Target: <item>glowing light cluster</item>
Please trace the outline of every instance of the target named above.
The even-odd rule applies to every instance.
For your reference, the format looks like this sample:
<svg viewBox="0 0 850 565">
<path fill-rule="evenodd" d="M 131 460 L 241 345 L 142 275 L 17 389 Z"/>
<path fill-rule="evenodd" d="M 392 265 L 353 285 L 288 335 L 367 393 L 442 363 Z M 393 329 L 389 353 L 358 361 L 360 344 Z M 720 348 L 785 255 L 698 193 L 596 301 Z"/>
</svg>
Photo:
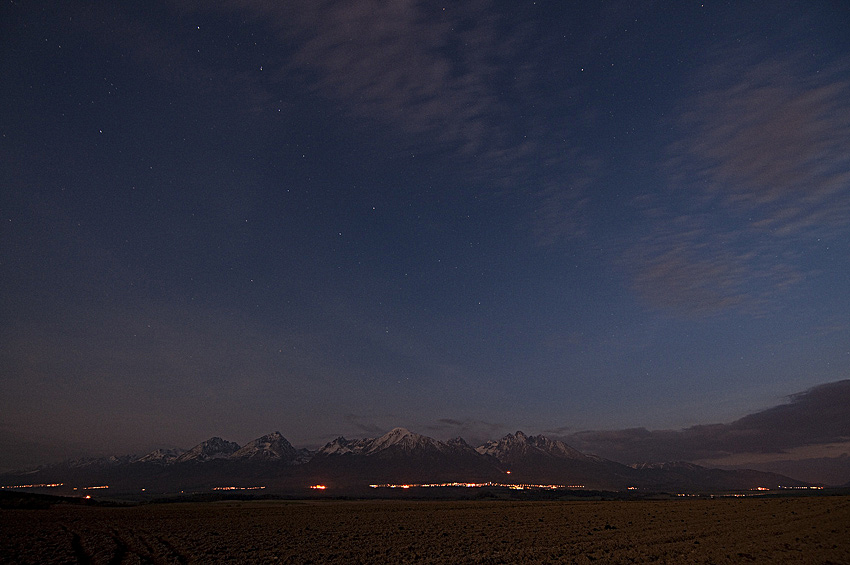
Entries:
<svg viewBox="0 0 850 565">
<path fill-rule="evenodd" d="M 35 488 L 52 488 L 59 487 L 64 485 L 64 483 L 43 483 L 41 484 L 32 484 L 16 485 L 0 486 L 0 489 L 12 489 Z"/>
<path fill-rule="evenodd" d="M 537 489 L 543 489 L 552 490 L 569 488 L 574 489 L 584 488 L 584 485 L 566 485 L 544 484 L 523 484 L 488 482 L 481 483 L 451 482 L 447 483 L 402 484 L 370 484 L 370 488 L 389 488 L 393 489 L 398 488 L 402 489 L 417 488 L 443 488 L 448 487 L 471 488 L 500 487 L 514 490 Z"/>
<path fill-rule="evenodd" d="M 825 488 L 822 486 L 778 486 L 779 489 L 784 489 L 807 490 L 821 490 Z"/>
<path fill-rule="evenodd" d="M 780 489 L 787 490 L 785 489 L 804 490 L 821 490 L 825 487 L 821 486 L 780 486 L 782 485 L 776 487 L 776 489 Z M 765 487 L 757 487 L 749 490 L 760 491 L 768 491 L 772 488 Z"/>
<path fill-rule="evenodd" d="M 322 484 L 318 484 L 316 485 L 312 485 L 308 488 L 315 490 L 323 490 L 327 489 L 327 486 Z"/>
<path fill-rule="evenodd" d="M 254 486 L 246 487 L 228 486 L 223 487 L 213 487 L 212 490 L 217 491 L 222 491 L 243 490 L 261 490 L 267 488 L 264 486 Z"/>
</svg>

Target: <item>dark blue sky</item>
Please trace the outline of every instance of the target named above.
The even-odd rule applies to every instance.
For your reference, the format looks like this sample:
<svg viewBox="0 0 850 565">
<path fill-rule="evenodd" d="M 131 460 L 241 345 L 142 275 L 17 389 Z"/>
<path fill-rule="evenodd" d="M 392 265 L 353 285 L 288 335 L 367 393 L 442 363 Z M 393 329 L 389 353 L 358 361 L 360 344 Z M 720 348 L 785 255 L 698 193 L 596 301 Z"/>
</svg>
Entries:
<svg viewBox="0 0 850 565">
<path fill-rule="evenodd" d="M 40 458 L 192 445 L 215 434 L 241 443 L 277 429 L 296 445 L 319 445 L 339 435 L 363 438 L 399 425 L 436 437 L 463 436 L 474 442 L 514 431 L 562 433 L 634 427 L 669 429 L 733 420 L 814 386 L 847 378 L 850 347 L 850 8 L 845 2 L 508 2 L 336 1 L 178 0 L 138 4 L 6 2 L 0 15 L 0 230 L 0 380 L 0 438 L 11 465 Z"/>
</svg>

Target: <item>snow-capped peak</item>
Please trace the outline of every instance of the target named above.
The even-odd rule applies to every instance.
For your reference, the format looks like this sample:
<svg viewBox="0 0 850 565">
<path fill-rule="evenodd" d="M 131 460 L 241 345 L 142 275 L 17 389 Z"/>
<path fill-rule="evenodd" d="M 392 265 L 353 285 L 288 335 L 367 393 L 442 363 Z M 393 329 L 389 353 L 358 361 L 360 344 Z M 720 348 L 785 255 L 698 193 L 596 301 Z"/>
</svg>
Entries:
<svg viewBox="0 0 850 565">
<path fill-rule="evenodd" d="M 541 450 L 549 454 L 559 458 L 572 459 L 587 459 L 586 455 L 559 440 L 553 440 L 543 435 L 539 435 L 528 438 L 529 443 Z"/>
<path fill-rule="evenodd" d="M 234 442 L 227 441 L 219 437 L 214 437 L 197 445 L 177 458 L 175 462 L 180 463 L 190 461 L 204 462 L 213 459 L 227 458 L 239 449 L 239 445 Z"/>
<path fill-rule="evenodd" d="M 298 452 L 280 432 L 276 432 L 262 436 L 248 443 L 234 452 L 231 457 L 234 458 L 245 458 L 265 460 L 294 460 Z"/>
<path fill-rule="evenodd" d="M 491 440 L 475 449 L 481 454 L 493 456 L 500 460 L 503 460 L 513 454 L 526 452 L 529 448 L 527 437 L 521 431 L 517 431 L 516 434 L 509 434 L 498 440 Z"/>
<path fill-rule="evenodd" d="M 355 440 L 347 440 L 343 437 L 339 437 L 327 444 L 318 451 L 316 455 L 323 456 L 353 454 L 372 455 L 383 452 L 388 449 L 411 452 L 423 449 L 431 451 L 444 451 L 451 448 L 446 444 L 429 437 L 411 432 L 405 428 L 397 427 L 380 437 Z"/>
<path fill-rule="evenodd" d="M 168 464 L 173 462 L 186 451 L 182 449 L 168 449 L 160 448 L 138 459 L 137 462 L 144 463 L 153 463 Z"/>
<path fill-rule="evenodd" d="M 506 461 L 531 454 L 535 454 L 562 459 L 590 459 L 586 455 L 558 440 L 553 440 L 543 435 L 527 436 L 522 431 L 518 431 L 514 434 L 508 434 L 499 440 L 491 440 L 476 449 L 479 453 L 492 456 L 501 461 Z"/>
<path fill-rule="evenodd" d="M 373 453 L 371 452 L 379 451 L 388 447 L 402 443 L 411 438 L 414 434 L 405 428 L 397 427 L 384 435 L 372 441 L 367 452 Z"/>
<path fill-rule="evenodd" d="M 357 452 L 358 443 L 362 443 L 362 440 L 348 440 L 344 437 L 340 436 L 319 449 L 317 453 L 318 456 L 327 455 L 341 455 L 347 453 Z"/>
<path fill-rule="evenodd" d="M 466 450 L 471 449 L 475 449 L 461 437 L 449 439 L 446 443 L 446 445 L 454 449 L 462 449 Z"/>
<path fill-rule="evenodd" d="M 365 451 L 366 454 L 371 454 L 391 448 L 396 448 L 408 452 L 421 449 L 434 450 L 442 451 L 448 446 L 432 438 L 411 432 L 405 428 L 397 427 L 392 430 L 383 436 L 372 441 Z"/>
</svg>

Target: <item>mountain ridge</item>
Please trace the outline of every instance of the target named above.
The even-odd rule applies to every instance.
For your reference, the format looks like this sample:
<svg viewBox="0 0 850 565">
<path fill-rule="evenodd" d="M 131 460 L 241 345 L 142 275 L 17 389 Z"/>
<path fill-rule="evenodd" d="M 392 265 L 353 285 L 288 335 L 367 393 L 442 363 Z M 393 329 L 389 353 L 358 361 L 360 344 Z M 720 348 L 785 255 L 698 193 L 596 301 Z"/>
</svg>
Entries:
<svg viewBox="0 0 850 565">
<path fill-rule="evenodd" d="M 244 484 L 259 481 L 272 488 L 285 491 L 301 491 L 313 483 L 331 484 L 340 489 L 358 489 L 370 484 L 404 484 L 464 482 L 560 485 L 608 490 L 624 490 L 628 488 L 711 490 L 747 489 L 784 485 L 799 486 L 805 483 L 780 475 L 749 470 L 729 471 L 707 468 L 687 462 L 648 463 L 627 465 L 582 453 L 563 442 L 542 435 L 530 436 L 518 431 L 474 448 L 461 437 L 442 441 L 398 427 L 376 438 L 348 439 L 340 436 L 314 451 L 295 448 L 278 430 L 241 445 L 215 436 L 187 450 L 158 449 L 140 457 L 128 456 L 68 461 L 27 472 L 27 483 L 101 482 L 129 491 L 153 485 L 164 491 L 217 488 L 228 483 Z M 21 472 L 0 476 L 5 483 L 25 474 Z"/>
</svg>

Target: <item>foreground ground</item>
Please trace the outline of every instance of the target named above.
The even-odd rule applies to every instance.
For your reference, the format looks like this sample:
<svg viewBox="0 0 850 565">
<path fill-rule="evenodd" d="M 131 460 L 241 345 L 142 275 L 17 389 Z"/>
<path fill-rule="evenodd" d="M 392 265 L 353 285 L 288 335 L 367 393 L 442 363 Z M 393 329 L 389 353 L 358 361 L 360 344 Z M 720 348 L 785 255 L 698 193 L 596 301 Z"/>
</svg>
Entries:
<svg viewBox="0 0 850 565">
<path fill-rule="evenodd" d="M 572 502 L 494 502 L 340 501 L 289 502 L 275 501 L 162 504 L 125 508 L 65 506 L 42 510 L 0 510 L 0 561 L 7 563 L 500 563 L 646 563 L 850 563 L 850 497 L 813 497 L 809 498 Z"/>
</svg>

